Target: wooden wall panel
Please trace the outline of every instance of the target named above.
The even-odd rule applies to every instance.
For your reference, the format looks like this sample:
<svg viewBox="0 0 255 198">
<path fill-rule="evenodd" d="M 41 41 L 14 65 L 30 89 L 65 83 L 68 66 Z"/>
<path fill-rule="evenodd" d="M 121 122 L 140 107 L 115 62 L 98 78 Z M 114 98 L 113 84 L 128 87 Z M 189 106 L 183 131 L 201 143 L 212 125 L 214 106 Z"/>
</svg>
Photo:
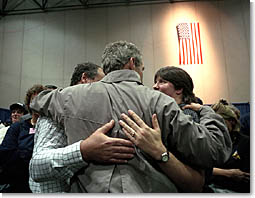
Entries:
<svg viewBox="0 0 255 198">
<path fill-rule="evenodd" d="M 24 30 L 23 55 L 22 62 L 21 85 L 21 99 L 25 98 L 25 95 L 28 89 L 32 87 L 35 84 L 41 84 L 42 82 L 43 57 L 43 53 L 44 31 L 44 26 L 45 24 L 43 15 L 40 14 L 36 15 L 25 15 Z"/>
<path fill-rule="evenodd" d="M 131 42 L 132 42 L 137 45 L 140 50 L 142 51 L 144 63 L 145 71 L 144 69 L 143 79 L 143 83 L 147 86 L 152 88 L 153 82 L 154 66 L 155 68 L 154 62 L 153 47 L 154 49 L 153 43 L 154 45 L 153 33 L 152 10 L 151 6 L 138 6 L 136 7 L 132 7 L 132 9 L 130 9 L 130 25 L 131 33 L 130 31 Z"/>
<path fill-rule="evenodd" d="M 86 10 L 85 21 L 86 37 L 85 35 L 86 45 L 86 61 L 90 61 L 95 63 L 101 66 L 101 58 L 103 49 L 104 49 L 107 42 L 107 31 L 108 33 L 107 26 L 107 8 L 102 8 L 100 9 L 92 9 Z"/>
<path fill-rule="evenodd" d="M 242 5 L 240 0 L 234 0 L 230 1 L 224 1 L 224 3 L 220 3 L 221 9 L 221 17 L 222 35 L 224 47 L 224 53 L 226 64 L 226 80 L 229 85 L 228 90 L 229 88 L 230 97 L 229 99 L 231 102 L 246 101 L 250 98 L 250 91 L 249 77 L 250 71 L 249 46 L 247 46 L 247 40 L 246 36 L 244 20 L 243 21 Z"/>
<path fill-rule="evenodd" d="M 121 40 L 125 40 L 130 41 L 130 9 L 133 9 L 129 7 L 124 7 L 120 6 L 122 7 L 115 7 L 107 8 L 107 15 L 106 13 L 107 21 L 107 27 L 106 25 L 107 33 L 107 43 L 116 41 Z"/>
<path fill-rule="evenodd" d="M 45 15 L 45 22 L 46 24 L 44 32 L 43 55 L 42 81 L 43 84 L 53 84 L 57 86 L 63 86 L 64 74 L 64 63 L 65 41 L 65 12 L 56 12 L 52 13 L 49 13 Z"/>
<path fill-rule="evenodd" d="M 168 65 L 178 66 L 178 40 L 175 26 L 180 22 L 192 22 L 197 20 L 200 24 L 204 65 L 190 65 L 180 66 L 192 76 L 195 86 L 195 93 L 207 104 L 213 103 L 222 97 L 227 99 L 231 102 L 248 102 L 250 98 L 250 24 L 250 4 L 248 0 L 225 0 L 223 1 L 201 1 L 125 7 L 125 6 L 70 11 L 19 16 L 10 16 L 0 19 L 0 92 L 4 93 L 0 98 L 0 107 L 8 108 L 10 103 L 24 100 L 26 90 L 35 83 L 52 84 L 62 87 L 69 85 L 71 75 L 76 64 L 85 61 L 91 61 L 101 65 L 101 56 L 106 44 L 118 40 L 126 40 L 135 43 L 142 51 L 145 65 L 144 80 L 144 85 L 152 87 L 154 74 L 161 67 Z"/>
<path fill-rule="evenodd" d="M 222 36 L 222 30 L 220 20 L 221 15 L 221 11 L 219 11 L 219 3 L 217 2 L 210 3 L 204 2 L 200 4 L 196 3 L 196 14 L 199 22 L 200 22 L 203 57 L 204 64 L 197 66 L 199 67 L 196 71 L 192 76 L 195 86 L 195 92 L 205 103 L 210 104 L 217 102 L 221 98 L 229 99 L 229 93 L 227 80 L 226 75 L 226 64 L 224 52 L 224 47 Z"/>
<path fill-rule="evenodd" d="M 0 98 L 0 102 L 1 106 L 9 108 L 10 104 L 18 101 L 22 102 L 25 100 L 21 96 L 21 77 L 22 69 L 23 49 L 24 27 L 24 16 L 11 16 L 7 19 L 4 18 L 2 24 L 1 22 L 3 32 L 2 35 L 3 40 L 2 41 L 2 54 L 0 64 L 1 62 L 0 79 L 0 92 L 3 93 Z"/>
<path fill-rule="evenodd" d="M 64 76 L 63 80 L 64 80 L 63 84 L 61 86 L 65 87 L 70 85 L 70 79 L 76 65 L 79 63 L 85 62 L 86 52 L 86 39 L 85 10 L 77 10 L 79 11 L 75 11 L 65 12 L 64 43 L 64 63 L 63 61 Z"/>
</svg>

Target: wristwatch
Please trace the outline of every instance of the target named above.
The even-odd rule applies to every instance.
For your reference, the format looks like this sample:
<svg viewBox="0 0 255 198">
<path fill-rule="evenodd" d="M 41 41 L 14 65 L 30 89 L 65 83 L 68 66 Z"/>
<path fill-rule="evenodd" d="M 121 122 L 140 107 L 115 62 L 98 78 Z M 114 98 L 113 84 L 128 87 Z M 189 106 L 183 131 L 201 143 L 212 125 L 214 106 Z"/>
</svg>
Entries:
<svg viewBox="0 0 255 198">
<path fill-rule="evenodd" d="M 170 158 L 169 153 L 167 150 L 166 152 L 162 153 L 161 156 L 161 160 L 158 160 L 158 162 L 161 162 L 166 163 L 169 159 Z"/>
</svg>

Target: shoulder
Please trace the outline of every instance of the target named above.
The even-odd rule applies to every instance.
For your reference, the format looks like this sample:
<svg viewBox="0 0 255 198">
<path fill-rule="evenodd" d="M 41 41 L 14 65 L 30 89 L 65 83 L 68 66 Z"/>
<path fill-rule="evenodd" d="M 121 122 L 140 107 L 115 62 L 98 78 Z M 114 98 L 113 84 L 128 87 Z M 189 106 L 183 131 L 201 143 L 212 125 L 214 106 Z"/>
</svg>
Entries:
<svg viewBox="0 0 255 198">
<path fill-rule="evenodd" d="M 14 131 L 19 130 L 20 127 L 22 123 L 21 122 L 18 122 L 11 124 L 8 130 Z"/>
<path fill-rule="evenodd" d="M 189 108 L 183 110 L 184 114 L 189 115 L 192 117 L 193 121 L 194 121 L 198 123 L 200 122 L 200 118 L 199 113 L 191 109 L 187 109 Z M 179 107 L 181 108 L 187 105 L 188 104 L 180 104 Z"/>
</svg>

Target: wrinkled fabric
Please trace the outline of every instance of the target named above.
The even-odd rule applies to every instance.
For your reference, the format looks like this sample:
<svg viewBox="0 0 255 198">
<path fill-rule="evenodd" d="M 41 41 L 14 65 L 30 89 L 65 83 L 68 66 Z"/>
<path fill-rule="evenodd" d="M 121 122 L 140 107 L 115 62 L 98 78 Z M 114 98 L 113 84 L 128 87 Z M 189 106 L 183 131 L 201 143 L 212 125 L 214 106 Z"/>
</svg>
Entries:
<svg viewBox="0 0 255 198">
<path fill-rule="evenodd" d="M 35 128 L 36 132 L 34 138 L 34 146 L 33 153 L 32 157 L 30 161 L 29 182 L 29 186 L 33 193 L 55 193 L 66 192 L 70 191 L 70 186 L 69 181 L 76 171 L 77 171 L 82 167 L 86 166 L 86 164 L 83 160 L 80 150 L 80 142 L 70 145 L 67 144 L 67 138 L 64 130 L 57 124 L 51 119 L 47 117 L 39 117 Z"/>
<path fill-rule="evenodd" d="M 136 71 L 126 70 L 120 70 L 109 73 L 101 81 L 90 84 L 84 84 L 51 91 L 45 91 L 41 93 L 32 101 L 31 108 L 47 116 L 51 117 L 60 124 L 64 126 L 68 140 L 68 144 L 74 143 L 89 136 L 98 128 L 112 119 L 115 119 L 115 127 L 106 135 L 127 139 L 118 122 L 121 118 L 121 113 L 126 113 L 130 109 L 140 116 L 148 126 L 152 127 L 151 119 L 153 114 L 156 113 L 162 133 L 162 140 L 164 144 L 169 150 L 173 149 L 177 150 L 188 163 L 195 166 L 203 168 L 209 168 L 222 164 L 228 159 L 231 152 L 231 141 L 226 127 L 222 118 L 218 115 L 209 107 L 202 107 L 200 114 L 200 124 L 194 122 L 191 117 L 184 114 L 177 104 L 174 99 L 166 95 L 143 86 Z M 129 193 L 150 192 L 178 192 L 172 181 L 164 174 L 160 170 L 156 162 L 136 147 L 136 156 L 126 164 L 110 165 L 105 165 L 89 163 L 88 167 L 77 172 L 73 182 L 75 187 L 71 192 L 125 192 Z"/>
</svg>

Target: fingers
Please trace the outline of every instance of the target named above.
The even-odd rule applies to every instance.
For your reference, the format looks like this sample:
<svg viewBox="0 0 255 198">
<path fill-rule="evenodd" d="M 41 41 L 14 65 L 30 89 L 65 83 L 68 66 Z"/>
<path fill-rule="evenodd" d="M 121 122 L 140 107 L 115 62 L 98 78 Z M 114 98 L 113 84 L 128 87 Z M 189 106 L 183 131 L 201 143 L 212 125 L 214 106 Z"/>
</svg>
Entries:
<svg viewBox="0 0 255 198">
<path fill-rule="evenodd" d="M 128 161 L 129 160 L 133 158 L 135 153 L 135 149 L 130 147 L 120 146 L 114 146 L 115 147 L 112 147 L 111 151 L 112 152 L 108 153 L 108 156 L 106 162 L 115 163 L 127 163 Z"/>
<path fill-rule="evenodd" d="M 119 163 L 124 164 L 122 163 L 126 163 L 134 157 L 134 155 L 124 154 L 116 154 L 118 155 L 114 156 L 109 157 L 109 156 L 99 162 L 109 164 L 115 163 L 113 164 Z"/>
<path fill-rule="evenodd" d="M 192 103 L 187 105 L 186 104 L 183 108 L 182 106 L 183 111 L 185 109 L 191 109 L 195 111 L 199 111 L 202 106 L 203 105 L 201 105 L 197 103 Z"/>
<path fill-rule="evenodd" d="M 133 118 L 136 123 L 136 124 L 142 128 L 146 126 L 147 126 L 144 122 L 134 111 L 130 110 L 128 110 L 129 115 Z"/>
<path fill-rule="evenodd" d="M 152 117 L 152 125 L 155 130 L 160 130 L 159 124 L 158 121 L 156 114 L 153 114 Z"/>
<path fill-rule="evenodd" d="M 119 138 L 110 138 L 111 140 L 111 145 L 116 146 L 131 147 L 133 147 L 134 146 L 132 142 L 131 141 Z"/>
<path fill-rule="evenodd" d="M 135 130 L 135 131 L 139 130 L 139 126 L 125 114 L 123 114 L 125 113 L 121 114 L 121 118 L 126 121 L 126 122 L 128 125 L 129 126 L 125 125 L 127 130 L 129 130 L 130 132 L 131 128 Z"/>
<path fill-rule="evenodd" d="M 111 120 L 111 121 L 107 123 L 98 129 L 97 130 L 97 131 L 105 134 L 110 130 L 113 128 L 114 124 L 114 120 Z"/>
<path fill-rule="evenodd" d="M 119 159 L 114 158 L 110 159 L 107 161 L 107 164 L 110 164 L 108 163 L 113 164 L 124 164 L 128 162 L 128 160 L 123 159 Z"/>
<path fill-rule="evenodd" d="M 112 154 L 111 156 L 115 158 L 123 159 L 127 159 L 132 158 L 134 157 L 135 151 L 134 147 L 130 148 L 132 147 L 116 146 L 113 148 L 112 149 Z"/>
<path fill-rule="evenodd" d="M 187 109 L 191 108 L 191 105 L 186 105 L 180 108 L 184 109 L 182 110 Z"/>
<path fill-rule="evenodd" d="M 130 132 L 128 132 L 124 127 L 123 130 L 124 132 L 130 140 L 136 145 L 136 140 L 134 136 L 132 136 Z"/>
<path fill-rule="evenodd" d="M 132 134 L 135 133 L 133 129 L 129 127 L 126 123 L 121 120 L 120 119 L 119 123 L 123 128 L 122 129 L 128 138 L 134 143 L 135 143 L 135 139 L 133 135 L 132 137 Z"/>
<path fill-rule="evenodd" d="M 250 179 L 250 173 L 248 173 L 244 172 L 243 176 L 246 181 L 249 181 Z"/>
<path fill-rule="evenodd" d="M 109 163 L 127 163 L 128 161 L 129 160 L 133 158 L 135 154 L 135 150 L 134 147 L 125 146 L 111 145 L 110 149 L 107 149 L 107 152 L 104 153 L 104 158 L 105 158 L 104 162 Z M 130 142 L 129 140 L 128 142 Z"/>
</svg>

